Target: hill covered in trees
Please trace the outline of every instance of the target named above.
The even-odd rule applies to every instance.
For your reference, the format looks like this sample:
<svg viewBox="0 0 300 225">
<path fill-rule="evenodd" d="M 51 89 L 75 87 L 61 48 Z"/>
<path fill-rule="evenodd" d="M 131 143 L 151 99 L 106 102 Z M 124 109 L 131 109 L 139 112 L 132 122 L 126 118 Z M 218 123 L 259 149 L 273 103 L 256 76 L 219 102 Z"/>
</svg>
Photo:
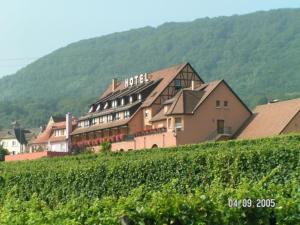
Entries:
<svg viewBox="0 0 300 225">
<path fill-rule="evenodd" d="M 22 69 L 13 75 L 0 78 L 0 126 L 8 127 L 12 120 L 19 120 L 24 126 L 38 126 L 46 122 L 50 114 L 63 114 L 69 110 L 77 116 L 87 110 L 88 104 L 94 101 L 100 94 L 113 77 L 121 78 L 143 72 L 148 72 L 183 62 L 189 61 L 206 81 L 218 79 L 225 79 L 249 106 L 253 107 L 259 103 L 264 103 L 268 99 L 286 99 L 300 96 L 300 9 L 284 9 L 265 12 L 259 12 L 238 16 L 198 19 L 192 22 L 174 23 L 166 23 L 156 28 L 146 27 L 90 39 L 77 42 L 57 50 Z"/>
</svg>

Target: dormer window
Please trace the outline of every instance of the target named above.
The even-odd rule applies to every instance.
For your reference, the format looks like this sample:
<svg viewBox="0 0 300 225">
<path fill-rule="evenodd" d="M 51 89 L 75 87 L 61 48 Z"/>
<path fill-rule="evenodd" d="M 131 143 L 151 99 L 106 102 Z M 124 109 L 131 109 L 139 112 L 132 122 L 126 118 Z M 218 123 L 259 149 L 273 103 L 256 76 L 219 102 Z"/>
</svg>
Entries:
<svg viewBox="0 0 300 225">
<path fill-rule="evenodd" d="M 91 106 L 89 110 L 89 112 L 90 114 L 93 110 L 93 106 Z"/>
<path fill-rule="evenodd" d="M 138 100 L 141 101 L 142 99 L 142 94 L 140 92 L 138 95 Z"/>
<path fill-rule="evenodd" d="M 99 111 L 101 107 L 101 105 L 99 104 L 96 109 L 96 111 Z"/>
<path fill-rule="evenodd" d="M 117 106 L 117 100 L 113 100 L 115 101 L 112 101 L 112 108 L 118 107 Z"/>
<path fill-rule="evenodd" d="M 108 102 L 106 102 L 104 106 L 104 109 L 107 109 L 108 107 Z"/>
<path fill-rule="evenodd" d="M 129 102 L 132 103 L 133 101 L 133 96 L 130 96 L 129 98 Z"/>
<path fill-rule="evenodd" d="M 123 97 L 121 100 L 121 105 L 123 106 L 125 103 L 125 99 Z"/>
</svg>

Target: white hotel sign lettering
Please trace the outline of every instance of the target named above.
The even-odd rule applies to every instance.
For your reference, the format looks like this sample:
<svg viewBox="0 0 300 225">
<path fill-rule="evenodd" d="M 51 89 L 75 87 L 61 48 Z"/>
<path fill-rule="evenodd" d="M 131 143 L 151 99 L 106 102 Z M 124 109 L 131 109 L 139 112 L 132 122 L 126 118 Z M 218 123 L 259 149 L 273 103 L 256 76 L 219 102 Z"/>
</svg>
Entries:
<svg viewBox="0 0 300 225">
<path fill-rule="evenodd" d="M 129 86 L 131 86 L 141 84 L 149 81 L 148 76 L 148 74 L 146 73 L 138 75 L 137 75 L 133 77 L 131 77 L 127 79 L 125 79 L 125 88 Z"/>
</svg>

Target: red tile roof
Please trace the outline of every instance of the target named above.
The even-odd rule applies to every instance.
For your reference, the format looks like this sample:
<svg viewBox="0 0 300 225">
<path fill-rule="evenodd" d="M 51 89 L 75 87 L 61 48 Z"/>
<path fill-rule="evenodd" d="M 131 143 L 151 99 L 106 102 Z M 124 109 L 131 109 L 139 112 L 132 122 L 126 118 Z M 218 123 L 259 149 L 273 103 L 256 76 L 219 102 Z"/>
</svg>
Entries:
<svg viewBox="0 0 300 225">
<path fill-rule="evenodd" d="M 293 118 L 300 110 L 300 98 L 291 100 L 257 106 L 252 117 L 248 123 L 245 127 L 240 133 L 237 138 L 240 139 L 255 138 L 271 136 L 277 135 L 281 133 L 290 122 Z"/>
<path fill-rule="evenodd" d="M 65 121 L 63 122 L 55 122 L 51 124 L 41 133 L 37 136 L 37 138 L 31 141 L 30 144 L 46 144 L 50 139 L 50 142 L 63 141 L 66 139 L 65 135 L 63 136 L 55 137 L 53 131 L 56 129 L 65 129 L 66 127 L 66 123 Z M 73 131 L 76 127 L 77 125 L 77 120 L 73 119 L 72 123 L 72 127 Z"/>
</svg>

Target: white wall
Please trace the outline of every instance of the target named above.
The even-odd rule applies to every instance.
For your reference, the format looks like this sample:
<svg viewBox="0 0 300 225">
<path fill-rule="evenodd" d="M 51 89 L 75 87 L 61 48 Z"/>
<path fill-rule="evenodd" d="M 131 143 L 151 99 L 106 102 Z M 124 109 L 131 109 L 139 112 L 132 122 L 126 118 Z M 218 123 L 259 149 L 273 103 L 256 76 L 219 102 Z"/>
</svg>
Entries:
<svg viewBox="0 0 300 225">
<path fill-rule="evenodd" d="M 67 143 L 65 142 L 57 142 L 53 143 L 50 143 L 50 146 L 49 151 L 58 152 L 67 152 Z"/>
<path fill-rule="evenodd" d="M 22 150 L 25 151 L 25 146 L 23 145 L 21 149 L 21 146 L 17 139 L 13 139 L 13 138 L 11 139 L 4 139 L 0 140 L 0 145 L 1 145 L 11 153 L 9 154 L 17 154 L 21 153 Z"/>
</svg>

